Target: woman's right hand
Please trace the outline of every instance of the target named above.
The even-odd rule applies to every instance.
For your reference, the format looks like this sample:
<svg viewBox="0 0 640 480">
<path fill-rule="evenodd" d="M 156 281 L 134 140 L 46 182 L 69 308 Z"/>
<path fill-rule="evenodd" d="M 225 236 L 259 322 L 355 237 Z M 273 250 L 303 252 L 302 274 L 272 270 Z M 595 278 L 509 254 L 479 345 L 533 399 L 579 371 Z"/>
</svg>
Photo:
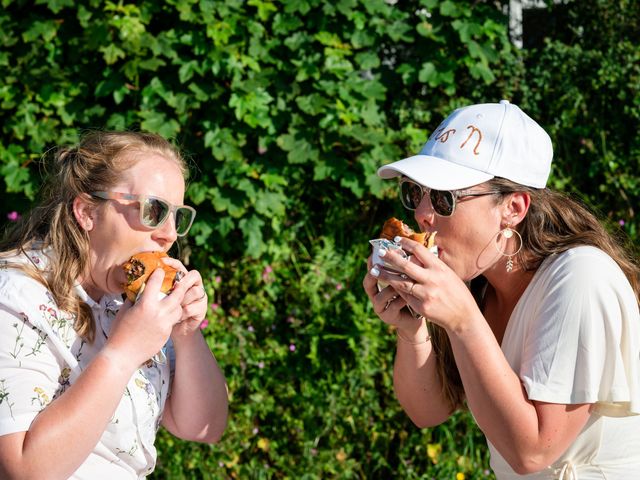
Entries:
<svg viewBox="0 0 640 480">
<path fill-rule="evenodd" d="M 112 325 L 108 340 L 103 350 L 105 353 L 112 352 L 124 366 L 135 369 L 159 352 L 168 340 L 174 326 L 181 321 L 182 313 L 182 308 L 181 304 L 187 288 L 178 281 L 170 294 L 160 299 L 162 295 L 160 290 L 165 273 L 163 269 L 158 268 L 152 274 L 146 283 L 144 291 L 134 305 L 127 299 L 120 309 Z"/>
<path fill-rule="evenodd" d="M 379 291 L 378 284 L 379 279 L 370 274 L 372 267 L 380 269 L 385 267 L 378 265 L 373 265 L 371 255 L 367 260 L 367 273 L 363 280 L 363 286 L 365 291 L 371 302 L 375 312 L 384 322 L 401 330 L 406 333 L 405 337 L 412 337 L 425 326 L 425 322 L 423 318 L 416 318 L 412 316 L 407 307 L 407 303 L 392 286 L 388 286 Z"/>
</svg>

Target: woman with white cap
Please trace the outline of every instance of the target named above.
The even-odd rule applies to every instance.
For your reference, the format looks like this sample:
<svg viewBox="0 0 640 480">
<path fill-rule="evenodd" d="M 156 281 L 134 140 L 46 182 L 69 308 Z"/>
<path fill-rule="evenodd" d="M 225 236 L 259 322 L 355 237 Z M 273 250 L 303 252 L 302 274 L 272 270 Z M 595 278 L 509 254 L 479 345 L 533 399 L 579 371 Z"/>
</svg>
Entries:
<svg viewBox="0 0 640 480">
<path fill-rule="evenodd" d="M 430 427 L 444 422 L 457 409 L 467 405 L 487 439 L 491 453 L 491 465 L 498 479 L 634 479 L 640 470 L 640 359 L 639 268 L 634 258 L 585 207 L 569 197 L 546 188 L 553 154 L 550 136 L 517 106 L 504 100 L 498 104 L 473 105 L 456 110 L 435 130 L 419 154 L 381 167 L 377 173 L 383 178 L 399 177 L 401 199 L 423 231 L 436 231 L 437 258 L 424 246 L 406 238 L 397 239 L 409 260 L 393 250 L 382 250 L 386 266 L 401 274 L 389 272 L 385 266 L 370 264 L 363 285 L 379 318 L 396 328 L 398 340 L 394 372 L 394 388 L 401 405 L 418 427 Z M 380 291 L 378 283 L 390 285 Z"/>
</svg>

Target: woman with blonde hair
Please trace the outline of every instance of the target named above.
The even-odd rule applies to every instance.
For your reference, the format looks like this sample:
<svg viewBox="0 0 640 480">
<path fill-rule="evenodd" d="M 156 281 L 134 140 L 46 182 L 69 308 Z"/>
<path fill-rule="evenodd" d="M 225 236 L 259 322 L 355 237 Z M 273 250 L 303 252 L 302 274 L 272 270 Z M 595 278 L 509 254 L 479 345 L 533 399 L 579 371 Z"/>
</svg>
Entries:
<svg viewBox="0 0 640 480">
<path fill-rule="evenodd" d="M 640 470 L 640 356 L 639 269 L 634 256 L 606 231 L 594 215 L 573 199 L 546 188 L 552 160 L 551 140 L 544 130 L 518 107 L 504 100 L 498 104 L 473 105 L 455 110 L 434 132 L 419 154 L 381 167 L 377 173 L 384 178 L 400 177 L 401 202 L 412 211 L 422 231 L 437 232 L 438 257 L 411 239 L 397 238 L 407 257 L 389 248 L 379 253 L 385 265 L 371 265 L 363 285 L 379 318 L 397 328 L 397 348 L 394 372 L 394 388 L 401 405 L 418 427 L 442 424 L 457 408 L 468 407 L 489 442 L 491 465 L 498 479 L 547 479 L 582 480 L 634 478 Z M 380 290 L 378 283 L 390 285 Z"/>
<path fill-rule="evenodd" d="M 161 424 L 179 438 L 203 442 L 218 442 L 225 428 L 227 415 L 227 394 L 224 378 L 199 328 L 207 309 L 207 299 L 200 274 L 172 258 L 165 261 L 184 275 L 166 297 L 159 293 L 165 272 L 160 267 L 153 272 L 137 302 L 123 301 L 123 286 L 127 281 L 123 265 L 132 255 L 147 251 L 167 252 L 179 236 L 187 235 L 196 211 L 183 204 L 187 168 L 177 148 L 155 134 L 132 132 L 93 132 L 83 137 L 77 146 L 58 149 L 53 156 L 41 203 L 22 219 L 1 245 L 0 273 L 0 478 L 90 479 L 141 478 L 153 471 L 156 459 L 155 434 Z"/>
</svg>

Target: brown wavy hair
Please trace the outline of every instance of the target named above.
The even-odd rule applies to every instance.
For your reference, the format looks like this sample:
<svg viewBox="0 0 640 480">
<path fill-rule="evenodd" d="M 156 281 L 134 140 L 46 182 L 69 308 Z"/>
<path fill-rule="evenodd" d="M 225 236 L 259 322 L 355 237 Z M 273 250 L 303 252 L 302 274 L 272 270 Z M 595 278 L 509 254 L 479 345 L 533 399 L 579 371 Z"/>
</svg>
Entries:
<svg viewBox="0 0 640 480">
<path fill-rule="evenodd" d="M 89 266 L 89 238 L 87 232 L 78 224 L 73 211 L 73 200 L 80 195 L 99 190 L 108 190 L 119 182 L 124 171 L 133 166 L 143 154 L 154 153 L 176 162 L 180 167 L 186 180 L 188 168 L 178 149 L 164 138 L 156 134 L 139 132 L 91 131 L 84 135 L 76 146 L 61 147 L 50 151 L 44 156 L 45 178 L 41 193 L 42 201 L 8 231 L 0 243 L 0 256 L 7 258 L 34 247 L 52 252 L 46 272 L 33 265 L 12 261 L 8 266 L 22 270 L 45 286 L 52 294 L 58 308 L 75 315 L 74 330 L 84 339 L 92 343 L 95 336 L 95 325 L 90 307 L 75 294 L 74 287 L 79 277 L 86 273 Z"/>
<path fill-rule="evenodd" d="M 501 202 L 508 194 L 516 192 L 527 192 L 531 198 L 530 207 L 523 221 L 515 227 L 522 237 L 523 248 L 514 259 L 526 271 L 536 270 L 547 256 L 560 253 L 574 247 L 587 245 L 596 247 L 608 254 L 619 266 L 624 273 L 635 293 L 636 299 L 640 302 L 640 267 L 628 238 L 620 232 L 611 234 L 596 215 L 581 202 L 566 194 L 546 188 L 542 189 L 529 188 L 502 178 L 495 178 L 486 182 L 487 188 L 502 192 L 496 195 L 496 203 Z M 464 407 L 465 394 L 448 336 L 443 328 L 429 322 L 428 325 L 436 358 L 436 367 L 444 398 L 449 402 L 452 410 Z M 471 290 L 480 307 L 486 282 L 482 276 L 469 283 Z"/>
</svg>

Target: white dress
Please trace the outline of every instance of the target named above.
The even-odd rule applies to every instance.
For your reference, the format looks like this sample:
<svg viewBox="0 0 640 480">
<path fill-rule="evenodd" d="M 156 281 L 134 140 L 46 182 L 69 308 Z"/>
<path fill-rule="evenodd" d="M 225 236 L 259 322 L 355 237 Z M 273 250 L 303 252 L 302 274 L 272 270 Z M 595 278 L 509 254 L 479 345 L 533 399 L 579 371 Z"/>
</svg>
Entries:
<svg viewBox="0 0 640 480">
<path fill-rule="evenodd" d="M 77 285 L 76 292 L 92 309 L 97 328 L 95 342 L 90 344 L 81 339 L 73 329 L 74 317 L 58 309 L 50 293 L 43 285 L 19 270 L 7 267 L 5 259 L 0 261 L 0 435 L 26 431 L 37 414 L 75 382 L 79 375 L 105 343 L 111 324 L 122 303 L 120 296 L 105 296 L 97 304 Z M 156 459 L 155 436 L 160 424 L 162 411 L 169 392 L 170 366 L 168 362 L 156 362 L 149 360 L 135 372 L 123 393 L 123 397 L 100 440 L 84 463 L 80 466 L 71 478 L 92 480 L 133 479 L 143 478 L 153 471 Z M 43 269 L 47 263 L 47 258 L 40 250 L 27 251 L 32 262 Z M 9 260 L 27 262 L 27 258 L 23 255 Z"/>
<path fill-rule="evenodd" d="M 490 443 L 491 465 L 498 479 L 530 479 L 603 480 L 640 478 L 640 317 L 637 300 L 626 278 L 616 263 L 605 253 L 593 247 L 579 247 L 545 259 L 513 311 L 504 335 L 501 347 L 510 365 L 519 376 L 531 400 L 562 404 L 594 403 L 594 409 L 590 419 L 575 441 L 554 464 L 539 473 L 522 476 L 515 473 Z"/>
</svg>

